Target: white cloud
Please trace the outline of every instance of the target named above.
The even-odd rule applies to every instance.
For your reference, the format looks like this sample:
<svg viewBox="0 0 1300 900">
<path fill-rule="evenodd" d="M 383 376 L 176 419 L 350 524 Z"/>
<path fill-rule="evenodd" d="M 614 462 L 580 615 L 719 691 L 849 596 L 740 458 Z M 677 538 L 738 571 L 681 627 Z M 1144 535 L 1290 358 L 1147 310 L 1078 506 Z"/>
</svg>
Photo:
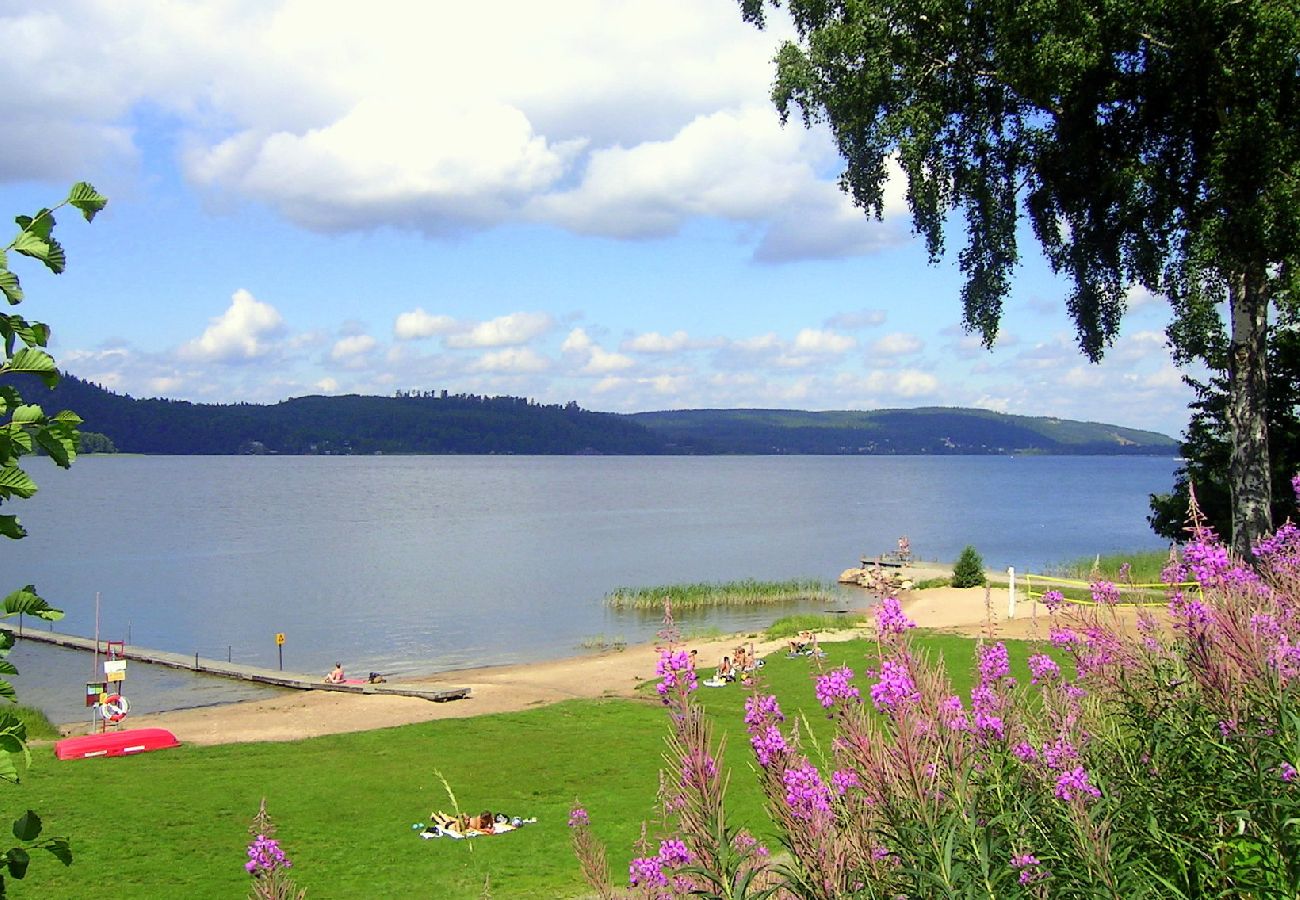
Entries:
<svg viewBox="0 0 1300 900">
<path fill-rule="evenodd" d="M 840 335 L 828 330 L 805 329 L 799 331 L 794 340 L 793 348 L 796 353 L 839 354 L 851 349 L 857 344 L 856 339 L 850 336 Z"/>
<path fill-rule="evenodd" d="M 583 372 L 590 374 L 601 374 L 628 369 L 635 365 L 634 361 L 629 357 L 620 353 L 608 352 L 597 346 L 593 345 L 590 349 L 590 356 L 587 363 L 583 368 Z"/>
<path fill-rule="evenodd" d="M 655 332 L 643 333 L 623 342 L 620 346 L 622 350 L 635 352 L 660 354 L 676 352 L 686 348 L 689 343 L 689 335 L 684 331 L 679 330 L 668 336 Z"/>
<path fill-rule="evenodd" d="M 582 327 L 578 327 L 571 330 L 562 344 L 561 348 L 562 352 L 568 353 L 575 352 L 586 352 L 593 346 L 593 342 Z"/>
<path fill-rule="evenodd" d="M 271 350 L 265 339 L 283 333 L 284 323 L 278 311 L 269 304 L 258 301 L 247 290 L 239 289 L 233 294 L 231 305 L 222 315 L 211 320 L 208 328 L 197 338 L 184 344 L 178 351 L 182 359 L 211 362 L 232 362 L 256 359 L 265 355 Z"/>
<path fill-rule="evenodd" d="M 543 372 L 551 368 L 551 361 L 530 348 L 509 348 L 497 351 L 488 352 L 470 366 L 472 370 L 487 372 L 527 374 Z"/>
<path fill-rule="evenodd" d="M 924 345 L 920 338 L 914 334 L 901 332 L 895 332 L 883 336 L 870 344 L 869 350 L 873 355 L 888 357 L 898 357 L 916 353 L 923 349 Z"/>
<path fill-rule="evenodd" d="M 368 352 L 377 346 L 377 341 L 369 335 L 356 335 L 339 339 L 331 349 L 330 358 L 336 361 L 350 360 Z"/>
<path fill-rule="evenodd" d="M 339 382 L 335 379 L 331 377 L 326 377 L 315 382 L 314 386 L 322 392 L 328 394 L 338 391 L 339 387 Z"/>
<path fill-rule="evenodd" d="M 445 340 L 446 346 L 459 348 L 513 346 L 522 345 L 547 332 L 554 326 L 554 320 L 549 314 L 521 312 L 511 314 L 480 323 L 467 332 L 448 336 Z"/>
<path fill-rule="evenodd" d="M 400 313 L 395 319 L 393 331 L 395 338 L 399 340 L 411 340 L 445 334 L 456 328 L 456 321 L 449 316 L 428 314 L 422 307 L 409 311 Z"/>
</svg>

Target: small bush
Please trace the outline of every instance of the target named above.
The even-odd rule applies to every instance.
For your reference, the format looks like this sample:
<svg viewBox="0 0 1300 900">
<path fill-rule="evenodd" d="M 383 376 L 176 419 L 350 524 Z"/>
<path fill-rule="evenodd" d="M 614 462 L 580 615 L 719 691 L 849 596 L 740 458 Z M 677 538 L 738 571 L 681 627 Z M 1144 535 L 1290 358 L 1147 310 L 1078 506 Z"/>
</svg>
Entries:
<svg viewBox="0 0 1300 900">
<path fill-rule="evenodd" d="M 780 618 L 767 628 L 763 635 L 770 640 L 783 639 L 794 636 L 804 631 L 829 632 L 851 630 L 863 625 L 863 617 L 846 615 L 800 614 Z"/>
<path fill-rule="evenodd" d="M 983 561 L 972 545 L 967 545 L 963 550 L 954 567 L 952 582 L 953 587 L 964 588 L 982 586 L 986 584 Z"/>
</svg>

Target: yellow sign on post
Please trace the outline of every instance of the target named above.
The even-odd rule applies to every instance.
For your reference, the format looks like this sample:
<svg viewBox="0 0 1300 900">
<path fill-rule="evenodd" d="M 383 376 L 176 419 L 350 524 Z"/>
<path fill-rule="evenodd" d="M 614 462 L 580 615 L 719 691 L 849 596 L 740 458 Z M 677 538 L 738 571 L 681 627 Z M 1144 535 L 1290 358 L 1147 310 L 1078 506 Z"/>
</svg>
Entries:
<svg viewBox="0 0 1300 900">
<path fill-rule="evenodd" d="M 275 641 L 278 646 L 283 646 L 285 642 L 285 633 L 277 633 L 275 636 Z"/>
<path fill-rule="evenodd" d="M 124 680 L 126 676 L 127 660 L 108 660 L 103 663 L 107 682 L 120 682 Z"/>
</svg>

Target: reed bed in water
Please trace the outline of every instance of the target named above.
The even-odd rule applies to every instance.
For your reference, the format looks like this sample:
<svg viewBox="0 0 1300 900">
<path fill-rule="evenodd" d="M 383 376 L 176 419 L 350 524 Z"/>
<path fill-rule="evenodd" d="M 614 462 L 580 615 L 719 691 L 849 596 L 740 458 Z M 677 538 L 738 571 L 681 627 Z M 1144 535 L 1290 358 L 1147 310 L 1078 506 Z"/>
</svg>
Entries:
<svg viewBox="0 0 1300 900">
<path fill-rule="evenodd" d="M 608 606 L 619 609 L 661 610 L 666 599 L 671 601 L 673 609 L 696 609 L 714 606 L 757 606 L 799 602 L 826 602 L 835 598 L 832 586 L 815 579 L 776 581 L 761 581 L 747 579 L 733 582 L 680 584 L 643 588 L 621 587 L 607 594 L 605 599 Z"/>
</svg>

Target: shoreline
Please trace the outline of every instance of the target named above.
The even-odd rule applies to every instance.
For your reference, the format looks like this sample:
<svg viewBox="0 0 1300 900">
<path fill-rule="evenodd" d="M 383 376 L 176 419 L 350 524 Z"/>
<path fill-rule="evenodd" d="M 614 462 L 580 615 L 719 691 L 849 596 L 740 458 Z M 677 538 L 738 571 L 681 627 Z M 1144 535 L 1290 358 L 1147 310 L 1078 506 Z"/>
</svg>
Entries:
<svg viewBox="0 0 1300 900">
<path fill-rule="evenodd" d="M 200 745 L 264 741 L 287 741 L 433 721 L 519 711 L 572 699 L 637 698 L 636 686 L 654 678 L 658 651 L 653 642 L 592 654 L 547 661 L 474 668 L 403 679 L 398 684 L 471 688 L 469 698 L 442 702 L 392 695 L 304 691 L 278 697 L 132 716 L 130 727 L 161 727 L 170 730 L 184 743 Z M 1020 602 L 1015 619 L 1008 619 L 1005 588 L 946 588 L 919 590 L 901 598 L 904 611 L 919 627 L 970 636 L 985 635 L 1009 639 L 1046 639 L 1048 631 L 1047 611 L 1033 602 Z M 682 646 L 698 650 L 702 669 L 711 668 L 741 640 L 762 657 L 786 646 L 786 640 L 752 640 L 740 633 L 707 640 L 683 641 Z M 869 622 L 866 627 L 817 635 L 824 644 L 858 638 L 872 631 Z M 86 733 L 86 724 L 61 728 L 66 735 Z M 850 609 L 850 615 L 869 615 L 869 608 Z M 1119 610 L 1119 614 L 1136 616 L 1136 610 Z"/>
</svg>

